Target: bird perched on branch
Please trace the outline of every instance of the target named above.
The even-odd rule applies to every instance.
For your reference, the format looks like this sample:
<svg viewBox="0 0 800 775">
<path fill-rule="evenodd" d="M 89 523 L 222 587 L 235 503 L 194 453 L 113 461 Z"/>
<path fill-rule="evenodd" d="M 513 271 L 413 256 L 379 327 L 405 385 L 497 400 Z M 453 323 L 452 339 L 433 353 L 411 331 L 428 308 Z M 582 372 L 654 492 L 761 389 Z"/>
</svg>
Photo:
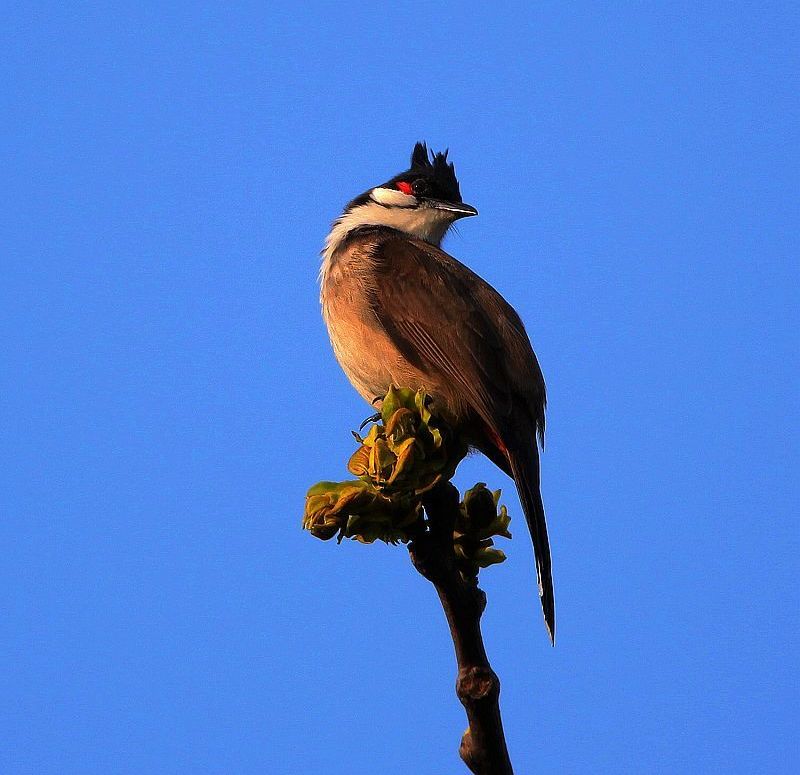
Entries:
<svg viewBox="0 0 800 775">
<path fill-rule="evenodd" d="M 544 619 L 552 642 L 555 637 L 555 612 L 549 544 L 540 487 L 538 442 L 543 443 L 545 420 L 545 381 L 520 317 L 493 287 L 439 247 L 442 239 L 455 220 L 478 214 L 475 208 L 463 202 L 453 164 L 447 161 L 447 152 L 430 154 L 424 142 L 415 144 L 409 169 L 353 199 L 333 226 L 325 243 L 321 273 L 321 303 L 335 355 L 354 388 L 371 404 L 379 403 L 391 385 L 425 390 L 433 399 L 435 411 L 471 446 L 479 450 L 515 481 L 532 539 Z"/>
</svg>

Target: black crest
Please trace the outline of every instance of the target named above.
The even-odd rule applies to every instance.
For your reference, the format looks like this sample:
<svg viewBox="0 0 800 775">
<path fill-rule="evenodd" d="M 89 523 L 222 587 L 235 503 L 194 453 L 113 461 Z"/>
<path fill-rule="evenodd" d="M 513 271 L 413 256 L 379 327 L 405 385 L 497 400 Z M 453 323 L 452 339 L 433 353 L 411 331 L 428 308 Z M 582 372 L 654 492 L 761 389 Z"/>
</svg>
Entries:
<svg viewBox="0 0 800 775">
<path fill-rule="evenodd" d="M 393 177 L 381 186 L 385 188 L 395 188 L 401 181 L 412 185 L 415 195 L 456 203 L 463 202 L 453 164 L 447 160 L 448 152 L 438 153 L 431 153 L 424 142 L 417 142 L 413 150 L 410 169 Z M 356 207 L 364 204 L 370 200 L 370 191 L 366 191 L 348 204 L 344 211 L 349 211 Z"/>
<path fill-rule="evenodd" d="M 429 158 L 429 153 L 425 142 L 417 142 L 412 153 L 411 160 L 411 168 L 420 167 L 424 168 L 433 166 Z M 445 151 L 445 158 L 447 154 Z"/>
<path fill-rule="evenodd" d="M 426 143 L 417 141 L 411 156 L 411 167 L 408 172 L 395 179 L 422 177 L 428 181 L 434 194 L 439 198 L 447 201 L 458 202 L 462 201 L 459 184 L 455 172 L 453 163 L 447 161 L 448 149 L 443 152 L 429 152 Z"/>
</svg>

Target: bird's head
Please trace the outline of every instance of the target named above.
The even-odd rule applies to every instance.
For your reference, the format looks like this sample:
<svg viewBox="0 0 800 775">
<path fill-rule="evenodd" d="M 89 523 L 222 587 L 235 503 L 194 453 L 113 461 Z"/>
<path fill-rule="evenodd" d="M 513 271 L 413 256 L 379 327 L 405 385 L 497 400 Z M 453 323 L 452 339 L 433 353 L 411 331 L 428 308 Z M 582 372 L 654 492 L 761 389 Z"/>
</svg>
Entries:
<svg viewBox="0 0 800 775">
<path fill-rule="evenodd" d="M 412 153 L 410 168 L 385 183 L 370 190 L 360 197 L 361 201 L 372 201 L 387 208 L 407 210 L 429 211 L 433 218 L 444 218 L 453 221 L 459 218 L 477 214 L 477 209 L 463 202 L 453 163 L 447 161 L 448 151 L 441 153 L 429 153 L 425 143 L 417 142 Z"/>
<path fill-rule="evenodd" d="M 453 164 L 447 160 L 447 153 L 429 153 L 425 143 L 418 142 L 413 150 L 409 169 L 395 176 L 388 181 L 367 191 L 351 201 L 337 224 L 347 225 L 348 230 L 369 225 L 382 225 L 397 229 L 436 245 L 440 243 L 446 232 L 457 219 L 478 214 L 475 208 L 463 202 Z"/>
</svg>

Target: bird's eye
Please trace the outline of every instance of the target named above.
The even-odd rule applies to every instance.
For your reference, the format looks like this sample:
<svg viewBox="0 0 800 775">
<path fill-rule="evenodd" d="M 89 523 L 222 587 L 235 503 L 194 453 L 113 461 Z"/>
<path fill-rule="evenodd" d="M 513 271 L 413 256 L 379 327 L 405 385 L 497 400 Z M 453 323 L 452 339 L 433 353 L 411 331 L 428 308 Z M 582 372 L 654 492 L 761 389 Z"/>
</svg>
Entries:
<svg viewBox="0 0 800 775">
<path fill-rule="evenodd" d="M 407 195 L 412 195 L 412 184 L 402 181 L 396 184 L 397 189 L 403 193 Z"/>
<path fill-rule="evenodd" d="M 429 191 L 429 184 L 427 180 L 421 178 L 414 181 L 411 187 L 414 195 L 421 196 L 426 195 Z"/>
</svg>

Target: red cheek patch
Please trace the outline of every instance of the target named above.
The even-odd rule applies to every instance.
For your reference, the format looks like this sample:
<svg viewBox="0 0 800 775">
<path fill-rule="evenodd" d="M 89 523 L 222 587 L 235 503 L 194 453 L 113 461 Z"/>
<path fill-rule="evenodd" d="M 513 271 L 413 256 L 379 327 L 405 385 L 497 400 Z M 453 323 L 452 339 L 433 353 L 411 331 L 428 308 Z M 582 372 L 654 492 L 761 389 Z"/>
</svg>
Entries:
<svg viewBox="0 0 800 775">
<path fill-rule="evenodd" d="M 407 195 L 412 195 L 412 188 L 411 184 L 407 182 L 401 181 L 396 184 L 397 189 L 403 193 Z"/>
</svg>

